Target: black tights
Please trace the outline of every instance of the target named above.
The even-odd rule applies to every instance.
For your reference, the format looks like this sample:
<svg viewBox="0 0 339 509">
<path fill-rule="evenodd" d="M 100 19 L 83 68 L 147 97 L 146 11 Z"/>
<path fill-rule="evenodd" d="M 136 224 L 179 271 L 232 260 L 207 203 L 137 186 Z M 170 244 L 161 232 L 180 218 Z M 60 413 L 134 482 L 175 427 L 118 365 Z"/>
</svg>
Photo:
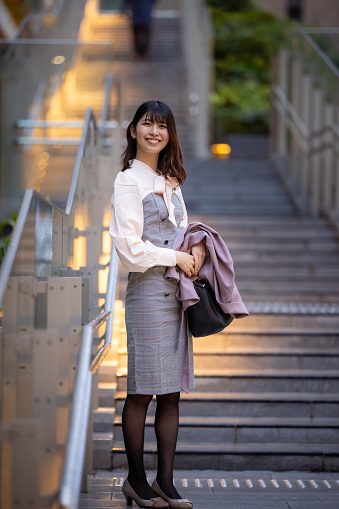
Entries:
<svg viewBox="0 0 339 509">
<path fill-rule="evenodd" d="M 152 399 L 151 395 L 127 395 L 122 416 L 122 423 L 125 446 L 128 461 L 129 469 L 128 479 L 132 487 L 141 498 L 148 499 L 157 495 L 148 484 L 144 468 L 143 456 L 145 420 L 148 407 Z M 173 484 L 173 466 L 177 439 L 179 419 L 179 405 L 180 393 L 176 392 L 157 396 L 157 407 L 155 417 L 155 431 L 157 440 L 158 462 L 157 481 L 160 487 L 169 498 L 181 498 Z"/>
</svg>

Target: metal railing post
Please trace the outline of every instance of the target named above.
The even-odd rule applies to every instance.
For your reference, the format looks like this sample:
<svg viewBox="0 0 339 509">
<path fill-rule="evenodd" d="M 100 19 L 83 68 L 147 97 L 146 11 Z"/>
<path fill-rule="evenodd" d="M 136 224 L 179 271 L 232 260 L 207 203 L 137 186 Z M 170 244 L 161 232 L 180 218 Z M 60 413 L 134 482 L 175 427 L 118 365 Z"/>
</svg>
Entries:
<svg viewBox="0 0 339 509">
<path fill-rule="evenodd" d="M 291 103 L 296 112 L 300 115 L 301 84 L 302 70 L 300 61 L 296 60 L 292 60 L 291 67 Z M 292 137 L 291 144 L 291 154 L 292 176 L 298 190 L 299 185 L 298 185 L 300 178 L 300 162 L 301 157 L 299 143 Z"/>
<path fill-rule="evenodd" d="M 311 184 L 310 209 L 312 215 L 317 216 L 321 209 L 320 196 L 321 198 L 321 181 L 320 177 L 321 167 L 321 156 L 320 149 L 322 140 L 320 136 L 317 136 L 314 140 L 311 146 L 315 152 L 312 158 L 310 184 Z M 319 132 L 323 124 L 323 116 L 324 102 L 323 100 L 324 94 L 322 90 L 317 88 L 313 88 L 312 99 L 313 108 L 312 123 L 312 131 Z"/>
<path fill-rule="evenodd" d="M 288 74 L 289 52 L 286 50 L 281 50 L 278 63 L 278 84 L 285 94 L 287 94 L 288 86 Z M 279 116 L 277 127 L 277 152 L 279 156 L 284 156 L 288 153 L 287 138 L 287 129 L 283 121 Z"/>
<path fill-rule="evenodd" d="M 324 212 L 331 213 L 333 209 L 333 204 L 334 178 L 334 167 L 335 159 L 334 146 L 335 142 L 333 130 L 328 130 L 324 136 L 324 142 L 327 148 L 325 149 L 324 158 L 324 162 L 323 177 L 322 181 L 323 185 L 322 192 L 322 207 Z M 333 106 L 329 104 L 325 104 L 324 109 L 324 123 L 329 126 L 333 125 L 335 117 L 334 113 L 335 111 Z"/>
<path fill-rule="evenodd" d="M 337 153 L 335 165 L 335 169 L 334 190 L 334 216 L 338 218 L 339 218 L 339 157 L 338 153 Z"/>
<path fill-rule="evenodd" d="M 312 79 L 309 75 L 304 75 L 301 81 L 301 87 L 303 92 L 301 99 L 301 119 L 308 130 L 310 129 L 311 123 L 311 101 Z M 309 186 L 309 163 L 307 155 L 303 153 L 301 163 L 301 180 L 300 187 L 301 195 L 305 200 L 308 198 Z"/>
</svg>

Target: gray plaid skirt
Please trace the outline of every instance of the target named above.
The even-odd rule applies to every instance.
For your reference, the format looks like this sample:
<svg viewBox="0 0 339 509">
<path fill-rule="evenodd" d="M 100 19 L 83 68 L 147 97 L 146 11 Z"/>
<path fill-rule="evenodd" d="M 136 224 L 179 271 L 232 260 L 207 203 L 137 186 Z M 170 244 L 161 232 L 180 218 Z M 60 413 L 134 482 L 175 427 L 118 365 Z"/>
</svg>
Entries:
<svg viewBox="0 0 339 509">
<path fill-rule="evenodd" d="M 158 395 L 181 391 L 183 386 L 183 377 L 188 376 L 188 383 L 189 389 L 194 389 L 193 352 L 191 335 L 188 331 L 186 317 L 182 310 L 181 304 L 176 297 L 178 283 L 164 279 L 165 267 L 156 266 L 143 273 L 137 272 L 129 272 L 126 300 L 126 317 L 128 361 L 127 394 L 150 394 Z"/>
</svg>

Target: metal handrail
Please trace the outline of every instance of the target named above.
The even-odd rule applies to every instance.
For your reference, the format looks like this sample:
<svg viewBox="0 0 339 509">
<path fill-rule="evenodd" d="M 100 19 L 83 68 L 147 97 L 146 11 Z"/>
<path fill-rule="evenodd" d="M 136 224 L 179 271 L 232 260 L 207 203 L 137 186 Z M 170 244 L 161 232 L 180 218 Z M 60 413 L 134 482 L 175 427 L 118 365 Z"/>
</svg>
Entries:
<svg viewBox="0 0 339 509">
<path fill-rule="evenodd" d="M 66 206 L 65 210 L 66 214 L 70 214 L 71 209 L 74 199 L 75 192 L 80 170 L 81 164 L 84 154 L 86 143 L 87 138 L 91 124 L 95 127 L 95 120 L 91 108 L 87 107 L 85 115 L 84 126 L 82 134 L 74 168 L 73 175 L 71 183 Z"/>
<path fill-rule="evenodd" d="M 84 120 L 40 120 L 42 119 L 35 120 L 25 119 L 21 119 L 16 122 L 16 128 L 24 128 L 28 127 L 37 128 L 57 128 L 78 129 L 82 129 L 84 126 Z M 103 127 L 110 129 L 115 129 L 119 127 L 119 122 L 115 120 L 108 121 L 108 120 L 104 122 Z M 102 126 L 101 121 L 97 121 L 96 123 L 99 128 Z"/>
<path fill-rule="evenodd" d="M 304 155 L 309 158 L 322 152 L 327 149 L 332 149 L 335 154 L 339 157 L 339 150 L 336 143 L 322 143 L 316 147 L 312 147 L 312 142 L 318 138 L 321 138 L 329 132 L 339 140 L 339 130 L 334 126 L 329 125 L 325 126 L 319 131 L 315 131 L 305 137 L 299 130 L 299 128 L 289 110 L 286 106 L 286 104 L 279 103 L 278 101 L 274 101 L 274 106 L 279 113 L 284 123 L 290 130 L 292 134 L 293 134 L 298 145 Z"/>
<path fill-rule="evenodd" d="M 61 209 L 35 190 L 30 188 L 26 190 L 22 201 L 15 226 L 7 249 L 6 254 L 0 269 L 0 309 L 2 305 L 2 301 L 6 288 L 7 283 L 14 263 L 19 244 L 25 224 L 32 201 L 35 196 L 40 200 L 51 206 L 54 209 L 64 213 Z"/>
<path fill-rule="evenodd" d="M 0 309 L 2 305 L 2 301 L 6 288 L 7 282 L 11 272 L 13 266 L 19 243 L 23 230 L 32 198 L 34 191 L 33 189 L 27 189 L 24 196 L 19 212 L 17 219 L 6 253 L 5 257 L 2 264 L 0 268 Z"/>
<path fill-rule="evenodd" d="M 106 126 L 105 124 L 107 121 L 109 114 L 110 101 L 110 97 L 113 81 L 113 73 L 109 71 L 106 75 L 105 80 L 105 86 L 104 99 L 101 112 L 100 121 L 100 130 L 102 135 L 104 135 Z"/>
<path fill-rule="evenodd" d="M 339 77 L 339 70 L 328 56 L 320 47 L 312 37 L 310 37 L 308 30 L 303 28 L 299 23 L 295 22 L 293 23 L 295 27 L 305 39 L 318 55 L 326 64 L 331 70 L 335 75 L 338 79 Z"/>
<path fill-rule="evenodd" d="M 310 144 L 319 138 L 321 138 L 329 132 L 333 135 L 335 139 L 339 141 L 339 130 L 337 126 L 328 124 L 323 126 L 320 130 L 309 131 L 298 114 L 282 89 L 277 85 L 273 85 L 272 89 L 277 99 L 274 101 L 274 105 L 281 115 L 286 121 L 287 125 L 293 133 L 298 143 L 304 154 L 308 156 L 313 155 L 315 149 L 309 148 Z M 322 149 L 328 148 L 328 145 L 324 144 L 317 147 L 317 153 Z M 335 152 L 339 154 L 337 146 L 333 141 L 333 147 Z"/>
<path fill-rule="evenodd" d="M 2 38 L 0 41 L 0 45 L 16 45 L 18 46 L 23 45 L 27 46 L 44 45 L 72 46 L 70 45 L 79 46 L 112 46 L 112 41 L 106 40 L 95 41 L 89 40 L 68 39 L 50 38 L 52 39 L 44 38 L 22 38 L 18 39 L 6 38 Z"/>
<path fill-rule="evenodd" d="M 106 298 L 105 305 L 104 309 L 105 313 L 111 313 L 107 316 L 107 320 L 106 331 L 108 327 L 109 335 L 105 335 L 105 342 L 104 344 L 94 357 L 90 366 L 90 369 L 93 374 L 96 372 L 99 366 L 102 361 L 106 356 L 109 350 L 111 342 L 111 335 L 114 315 L 113 311 L 117 285 L 119 264 L 119 261 L 114 244 L 112 241 L 111 252 L 111 257 L 109 265 L 109 273 L 106 294 Z"/>
<path fill-rule="evenodd" d="M 117 284 L 119 260 L 113 243 L 112 244 L 111 257 L 109 265 L 109 273 L 107 287 L 107 294 L 104 311 L 98 315 L 95 319 L 84 327 L 83 332 L 73 399 L 73 403 L 68 440 L 66 450 L 66 457 L 59 498 L 60 506 L 70 509 L 76 509 L 78 505 L 86 446 L 92 386 L 92 377 L 104 359 L 110 348 L 114 313 L 114 304 Z M 106 321 L 105 343 L 91 362 L 91 357 L 93 342 L 93 332 Z"/>
</svg>

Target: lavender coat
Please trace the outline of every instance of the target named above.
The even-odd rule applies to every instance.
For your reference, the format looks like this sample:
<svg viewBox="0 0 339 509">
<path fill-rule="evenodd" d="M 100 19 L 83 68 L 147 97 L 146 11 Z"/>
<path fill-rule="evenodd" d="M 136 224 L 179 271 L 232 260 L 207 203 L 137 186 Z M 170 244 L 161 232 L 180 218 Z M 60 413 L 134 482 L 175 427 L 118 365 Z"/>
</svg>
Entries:
<svg viewBox="0 0 339 509">
<path fill-rule="evenodd" d="M 193 281 L 198 278 L 208 280 L 214 291 L 217 300 L 224 312 L 228 313 L 235 318 L 244 318 L 249 314 L 242 300 L 235 283 L 235 276 L 233 266 L 233 260 L 227 247 L 223 240 L 217 232 L 205 224 L 198 222 L 194 222 L 189 224 L 182 230 L 175 239 L 172 247 L 174 250 L 187 252 L 188 248 L 193 246 L 204 240 L 206 247 L 206 257 L 204 263 L 197 276 L 187 278 L 183 271 L 175 267 L 167 267 L 164 278 L 179 281 L 179 285 L 176 295 L 179 301 L 182 301 L 183 310 L 200 301 L 194 288 Z"/>
</svg>

